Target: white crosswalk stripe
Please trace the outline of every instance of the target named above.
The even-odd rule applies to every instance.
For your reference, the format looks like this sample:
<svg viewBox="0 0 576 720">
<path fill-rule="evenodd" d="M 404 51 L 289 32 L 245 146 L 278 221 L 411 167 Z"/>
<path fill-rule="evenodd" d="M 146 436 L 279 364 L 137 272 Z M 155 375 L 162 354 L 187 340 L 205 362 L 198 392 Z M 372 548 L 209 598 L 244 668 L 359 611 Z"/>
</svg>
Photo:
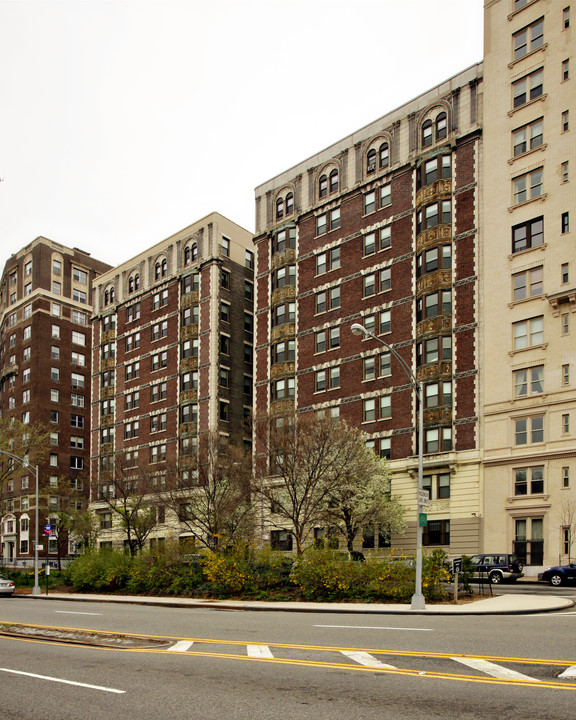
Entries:
<svg viewBox="0 0 576 720">
<path fill-rule="evenodd" d="M 169 651 L 176 652 L 185 652 L 193 645 L 193 641 L 179 641 L 169 648 Z"/>
<path fill-rule="evenodd" d="M 395 666 L 386 664 L 369 654 L 370 653 L 355 651 L 339 651 L 344 655 L 355 662 L 368 667 L 377 667 L 395 669 Z"/>
<path fill-rule="evenodd" d="M 515 671 L 481 659 L 473 658 L 464 658 L 454 657 L 451 659 L 471 668 L 482 672 L 493 677 L 503 679 L 508 679 L 538 681 L 536 679 Z"/>
<path fill-rule="evenodd" d="M 270 658 L 274 657 L 269 647 L 264 645 L 247 645 L 247 654 L 251 657 Z"/>
</svg>

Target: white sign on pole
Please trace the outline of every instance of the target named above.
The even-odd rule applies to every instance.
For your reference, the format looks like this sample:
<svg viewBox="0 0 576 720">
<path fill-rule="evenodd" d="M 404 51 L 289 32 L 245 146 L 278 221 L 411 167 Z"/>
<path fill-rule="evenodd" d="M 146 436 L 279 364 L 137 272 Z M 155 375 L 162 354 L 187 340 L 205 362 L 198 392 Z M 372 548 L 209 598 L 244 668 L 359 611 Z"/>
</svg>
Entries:
<svg viewBox="0 0 576 720">
<path fill-rule="evenodd" d="M 428 507 L 429 505 L 429 492 L 426 490 L 418 490 L 418 502 L 420 506 L 424 507 Z"/>
</svg>

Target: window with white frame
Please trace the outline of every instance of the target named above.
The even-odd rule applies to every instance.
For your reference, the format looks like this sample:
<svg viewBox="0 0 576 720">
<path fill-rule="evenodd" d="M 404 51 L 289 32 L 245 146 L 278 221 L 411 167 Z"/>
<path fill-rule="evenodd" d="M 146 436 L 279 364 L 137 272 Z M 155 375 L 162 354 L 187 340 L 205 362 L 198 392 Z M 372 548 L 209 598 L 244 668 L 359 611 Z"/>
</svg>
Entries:
<svg viewBox="0 0 576 720">
<path fill-rule="evenodd" d="M 544 17 L 539 19 L 513 34 L 513 48 L 514 50 L 513 59 L 517 60 L 534 51 L 542 46 L 544 41 Z"/>
<path fill-rule="evenodd" d="M 517 301 L 532 297 L 541 295 L 543 291 L 543 268 L 541 266 L 518 273 L 513 274 L 512 278 L 513 286 L 513 300 Z"/>
<path fill-rule="evenodd" d="M 515 397 L 527 397 L 532 395 L 541 394 L 543 391 L 543 366 L 537 366 L 529 368 L 514 371 L 514 379 Z"/>
<path fill-rule="evenodd" d="M 513 105 L 514 109 L 518 108 L 525 104 L 542 96 L 543 94 L 543 71 L 540 69 L 512 83 L 513 101 Z"/>
<path fill-rule="evenodd" d="M 516 446 L 539 443 L 543 442 L 544 438 L 544 416 L 538 415 L 519 418 L 514 419 L 514 437 Z"/>
<path fill-rule="evenodd" d="M 543 333 L 543 316 L 537 317 L 514 323 L 513 326 L 513 350 L 521 350 L 543 344 L 544 340 Z"/>
<path fill-rule="evenodd" d="M 542 494 L 544 491 L 544 466 L 537 466 L 535 467 L 530 467 L 516 468 L 514 471 L 514 495 L 519 496 L 537 494 Z"/>
</svg>

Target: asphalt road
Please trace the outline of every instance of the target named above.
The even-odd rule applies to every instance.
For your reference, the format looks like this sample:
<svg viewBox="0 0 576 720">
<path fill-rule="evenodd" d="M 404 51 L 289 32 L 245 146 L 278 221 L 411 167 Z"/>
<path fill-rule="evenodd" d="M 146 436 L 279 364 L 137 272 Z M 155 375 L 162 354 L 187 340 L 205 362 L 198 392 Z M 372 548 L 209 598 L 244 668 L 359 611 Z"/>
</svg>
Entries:
<svg viewBox="0 0 576 720">
<path fill-rule="evenodd" d="M 82 647 L 61 643 L 0 637 L 0 719 L 5 720 L 144 720 L 153 719 L 200 720 L 256 720 L 282 717 L 288 720 L 345 720 L 409 718 L 415 720 L 491 718 L 506 719 L 576 720 L 576 680 L 556 677 L 576 662 L 576 612 L 513 616 L 368 616 L 325 613 L 272 613 L 150 607 L 101 603 L 47 602 L 23 598 L 0 601 L 0 621 L 163 637 L 162 647 L 125 650 Z"/>
</svg>

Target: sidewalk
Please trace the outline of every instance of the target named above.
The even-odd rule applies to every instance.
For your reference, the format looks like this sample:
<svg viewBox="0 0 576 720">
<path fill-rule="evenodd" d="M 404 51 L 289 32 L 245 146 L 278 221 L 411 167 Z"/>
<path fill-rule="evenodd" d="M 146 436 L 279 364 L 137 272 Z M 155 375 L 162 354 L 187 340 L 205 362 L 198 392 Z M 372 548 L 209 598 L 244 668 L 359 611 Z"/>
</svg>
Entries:
<svg viewBox="0 0 576 720">
<path fill-rule="evenodd" d="M 527 592 L 523 594 L 497 595 L 459 605 L 447 604 L 435 604 L 427 605 L 424 610 L 412 610 L 408 604 L 283 602 L 221 600 L 163 597 L 55 593 L 37 596 L 26 595 L 25 597 L 40 600 L 119 603 L 166 607 L 210 609 L 245 611 L 267 611 L 323 613 L 391 614 L 414 615 L 452 615 L 526 614 L 555 611 L 573 607 L 575 602 L 567 598 L 530 594 L 527 587 Z"/>
</svg>

